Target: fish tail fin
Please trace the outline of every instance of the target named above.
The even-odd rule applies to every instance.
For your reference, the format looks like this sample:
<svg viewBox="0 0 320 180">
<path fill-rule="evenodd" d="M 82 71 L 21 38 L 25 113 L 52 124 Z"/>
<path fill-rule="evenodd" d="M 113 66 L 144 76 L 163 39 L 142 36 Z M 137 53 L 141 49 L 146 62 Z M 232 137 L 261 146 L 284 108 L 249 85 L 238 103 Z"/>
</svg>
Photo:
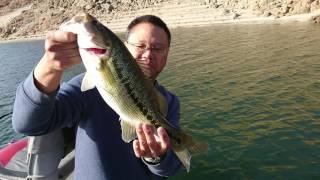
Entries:
<svg viewBox="0 0 320 180">
<path fill-rule="evenodd" d="M 190 167 L 191 155 L 189 151 L 187 151 L 189 150 L 185 148 L 183 149 L 178 149 L 174 148 L 174 152 L 175 152 L 177 156 L 180 160 L 184 167 L 186 168 L 187 172 L 191 171 L 190 170 Z"/>
<path fill-rule="evenodd" d="M 207 153 L 209 148 L 208 144 L 203 142 L 197 141 L 194 140 L 191 135 L 188 134 L 182 131 L 180 133 L 180 137 L 181 141 L 180 143 L 176 142 L 174 143 L 173 148 L 176 154 L 188 172 L 189 172 L 190 168 L 190 163 L 192 154 L 205 153 Z"/>
</svg>

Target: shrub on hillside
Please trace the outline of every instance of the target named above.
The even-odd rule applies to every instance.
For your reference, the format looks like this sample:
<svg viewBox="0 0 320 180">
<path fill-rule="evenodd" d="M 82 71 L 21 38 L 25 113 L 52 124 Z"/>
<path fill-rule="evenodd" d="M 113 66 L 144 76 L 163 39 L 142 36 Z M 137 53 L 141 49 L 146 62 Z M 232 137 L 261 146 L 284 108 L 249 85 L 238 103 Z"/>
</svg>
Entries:
<svg viewBox="0 0 320 180">
<path fill-rule="evenodd" d="M 31 4 L 32 0 L 11 0 L 9 6 L 9 8 L 14 9 L 16 9 L 22 7 L 26 5 Z"/>
<path fill-rule="evenodd" d="M 8 9 L 9 6 L 9 9 L 14 9 L 22 7 L 28 4 L 31 4 L 32 0 L 1 0 L 0 3 L 0 8 L 4 8 Z"/>
<path fill-rule="evenodd" d="M 13 11 L 18 8 L 20 8 L 32 3 L 33 0 L 0 0 L 0 16 L 3 15 L 4 15 Z"/>
</svg>

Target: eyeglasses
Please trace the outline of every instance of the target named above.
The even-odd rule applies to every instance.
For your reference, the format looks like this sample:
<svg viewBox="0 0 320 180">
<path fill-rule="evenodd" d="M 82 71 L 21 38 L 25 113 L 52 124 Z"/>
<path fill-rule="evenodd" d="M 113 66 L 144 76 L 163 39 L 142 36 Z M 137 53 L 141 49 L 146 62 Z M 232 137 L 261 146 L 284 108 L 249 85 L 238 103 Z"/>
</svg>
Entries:
<svg viewBox="0 0 320 180">
<path fill-rule="evenodd" d="M 145 53 L 148 49 L 149 50 L 154 53 L 156 54 L 160 54 L 164 53 L 164 52 L 166 48 L 159 44 L 159 45 L 148 47 L 147 45 L 138 43 L 129 43 L 127 40 L 126 43 L 134 47 L 136 51 L 140 54 L 141 54 Z"/>
</svg>

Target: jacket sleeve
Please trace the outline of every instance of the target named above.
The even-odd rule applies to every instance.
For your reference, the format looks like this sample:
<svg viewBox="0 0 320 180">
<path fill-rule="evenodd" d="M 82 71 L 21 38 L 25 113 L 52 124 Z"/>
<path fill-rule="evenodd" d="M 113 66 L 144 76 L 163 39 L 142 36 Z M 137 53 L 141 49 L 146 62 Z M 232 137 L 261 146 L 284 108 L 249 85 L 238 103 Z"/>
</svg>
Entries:
<svg viewBox="0 0 320 180">
<path fill-rule="evenodd" d="M 153 164 L 149 163 L 144 160 L 143 161 L 148 167 L 152 173 L 157 174 L 155 175 L 163 176 L 167 177 L 173 175 L 178 172 L 181 168 L 182 165 L 180 161 L 172 149 L 170 149 L 166 154 L 164 158 L 157 164 Z M 164 93 L 163 93 L 164 89 L 163 87 L 163 89 L 159 89 L 161 93 L 162 92 L 165 96 L 168 102 L 168 113 L 167 118 L 172 124 L 173 125 L 178 128 L 180 127 L 179 123 L 180 115 L 180 104 L 178 98 L 174 95 L 168 92 Z"/>
<path fill-rule="evenodd" d="M 75 78 L 67 83 L 62 84 L 55 92 L 48 94 L 43 93 L 35 86 L 33 72 L 26 79 L 26 80 L 19 85 L 16 92 L 16 96 L 13 109 L 12 126 L 18 132 L 30 136 L 40 135 L 45 134 L 62 127 L 71 127 L 75 122 L 81 118 L 84 109 L 83 96 L 80 90 L 79 90 L 81 78 Z"/>
</svg>

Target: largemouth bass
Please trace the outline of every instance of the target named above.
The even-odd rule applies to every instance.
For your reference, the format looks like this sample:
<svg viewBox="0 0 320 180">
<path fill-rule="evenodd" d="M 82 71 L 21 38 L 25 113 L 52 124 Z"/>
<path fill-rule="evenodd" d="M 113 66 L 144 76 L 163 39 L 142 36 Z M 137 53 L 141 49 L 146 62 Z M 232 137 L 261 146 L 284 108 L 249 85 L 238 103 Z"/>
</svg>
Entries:
<svg viewBox="0 0 320 180">
<path fill-rule="evenodd" d="M 155 88 L 153 83 L 145 76 L 139 66 L 122 41 L 110 30 L 98 21 L 97 19 L 86 13 L 82 13 L 75 16 L 70 20 L 61 25 L 60 29 L 64 31 L 69 31 L 77 34 L 80 55 L 84 64 L 86 71 L 81 87 L 82 92 L 96 87 L 105 102 L 120 116 L 122 133 L 122 138 L 125 142 L 129 142 L 136 138 L 135 124 L 140 122 L 151 124 L 155 128 L 161 127 L 165 128 L 170 138 L 173 150 L 189 172 L 190 166 L 191 154 L 207 150 L 207 145 L 193 140 L 190 135 L 186 134 L 182 130 L 175 127 L 165 118 L 167 113 L 167 104 L 166 100 L 160 92 Z"/>
</svg>

